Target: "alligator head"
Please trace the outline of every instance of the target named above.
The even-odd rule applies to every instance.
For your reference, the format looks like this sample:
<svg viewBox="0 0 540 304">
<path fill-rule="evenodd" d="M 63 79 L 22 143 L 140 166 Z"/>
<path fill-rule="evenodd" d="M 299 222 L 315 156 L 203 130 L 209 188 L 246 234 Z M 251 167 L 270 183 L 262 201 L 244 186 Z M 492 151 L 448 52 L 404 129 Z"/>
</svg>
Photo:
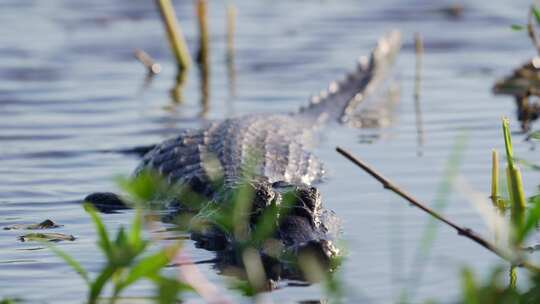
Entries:
<svg viewBox="0 0 540 304">
<path fill-rule="evenodd" d="M 280 206 L 280 211 L 277 218 L 278 223 L 276 231 L 274 235 L 284 245 L 287 252 L 293 253 L 294 256 L 299 256 L 305 254 L 313 254 L 321 262 L 326 264 L 334 258 L 339 256 L 340 252 L 334 244 L 340 229 L 340 222 L 333 212 L 323 208 L 321 196 L 319 189 L 315 187 L 303 184 L 298 185 L 282 182 L 272 183 L 275 200 Z"/>
<path fill-rule="evenodd" d="M 323 208 L 320 192 L 317 188 L 303 184 L 291 184 L 283 181 L 271 183 L 265 178 L 258 178 L 246 183 L 250 193 L 248 207 L 244 209 L 231 207 L 238 202 L 233 202 L 230 195 L 221 196 L 211 203 L 210 212 L 202 210 L 195 218 L 197 228 L 193 230 L 192 237 L 196 242 L 198 246 L 209 250 L 234 251 L 239 243 L 247 243 L 251 246 L 257 246 L 264 260 L 271 260 L 276 261 L 287 260 L 292 262 L 302 256 L 308 254 L 315 258 L 324 267 L 328 267 L 340 253 L 334 243 L 340 229 L 340 221 L 334 213 Z M 244 219 L 243 235 L 239 235 L 236 227 L 223 228 L 224 224 L 208 221 L 207 214 L 224 214 L 237 225 Z M 238 216 L 238 212 L 244 212 L 243 216 Z M 229 212 L 234 209 L 236 214 Z"/>
</svg>

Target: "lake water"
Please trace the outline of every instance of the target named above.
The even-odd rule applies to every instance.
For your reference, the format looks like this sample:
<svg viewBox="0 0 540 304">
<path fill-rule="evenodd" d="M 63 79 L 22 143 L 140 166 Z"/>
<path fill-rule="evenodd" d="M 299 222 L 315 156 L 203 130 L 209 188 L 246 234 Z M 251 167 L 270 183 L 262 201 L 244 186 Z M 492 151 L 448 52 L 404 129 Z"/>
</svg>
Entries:
<svg viewBox="0 0 540 304">
<path fill-rule="evenodd" d="M 457 19 L 444 12 L 447 2 L 423 0 L 339 1 L 236 1 L 238 12 L 236 43 L 236 95 L 231 96 L 225 58 L 225 2 L 210 2 L 211 70 L 208 113 L 201 117 L 199 76 L 196 68 L 190 71 L 181 104 L 173 104 L 169 92 L 174 84 L 175 66 L 153 1 L 60 1 L 2 0 L 0 10 L 0 226 L 41 221 L 48 218 L 65 226 L 53 231 L 76 235 L 76 241 L 57 244 L 95 274 L 104 261 L 95 244 L 93 225 L 79 203 L 90 191 L 118 191 L 114 176 L 131 174 L 139 159 L 133 155 L 103 152 L 151 144 L 175 135 L 182 128 L 199 126 L 208 121 L 257 112 L 293 111 L 306 103 L 310 94 L 319 91 L 353 67 L 356 57 L 367 53 L 381 34 L 395 27 L 403 32 L 404 46 L 396 68 L 401 90 L 401 104 L 395 109 L 391 126 L 369 130 L 333 125 L 323 131 L 317 153 L 323 159 L 330 174 L 321 188 L 326 206 L 334 210 L 344 221 L 343 238 L 350 254 L 339 272 L 345 287 L 348 302 L 395 303 L 403 289 L 414 290 L 413 303 L 432 298 L 447 302 L 455 301 L 460 294 L 458 273 L 463 265 L 474 265 L 479 275 L 502 262 L 495 255 L 440 225 L 430 253 L 419 266 L 414 261 L 429 217 L 386 190 L 334 151 L 336 146 L 344 146 L 430 206 L 436 204 L 437 189 L 444 178 L 445 166 L 457 138 L 467 138 L 459 172 L 475 190 L 489 192 L 491 148 L 502 150 L 501 116 L 513 117 L 512 130 L 519 131 L 511 98 L 492 96 L 490 89 L 495 80 L 535 54 L 525 33 L 511 31 L 509 25 L 525 21 L 529 1 L 465 1 L 463 15 Z M 86 289 L 83 280 L 41 244 L 18 242 L 21 231 L 0 230 L 0 296 L 14 296 L 38 303 L 80 303 Z M 413 93 L 415 63 L 413 34 L 420 31 L 425 43 L 421 101 L 424 141 L 419 154 Z M 465 196 L 452 190 L 443 213 L 463 225 L 486 234 L 485 224 Z M 305 287 L 286 287 L 269 295 L 275 302 L 286 303 L 322 298 L 320 285 Z M 196 51 L 197 32 L 193 1 L 175 1 L 176 9 L 191 50 Z M 144 49 L 163 65 L 163 70 L 146 89 L 144 67 L 132 57 L 134 48 Z M 250 301 L 227 291 L 225 279 L 209 264 L 199 266 L 206 277 L 238 302 Z M 540 155 L 518 134 L 514 136 L 516 155 L 539 164 Z M 110 229 L 129 223 L 132 211 L 102 216 Z M 212 258 L 214 253 L 195 248 L 191 241 L 187 241 L 185 247 L 194 261 Z M 539 183 L 538 172 L 524 171 L 524 182 L 529 194 Z M 127 291 L 126 295 L 150 295 L 151 288 L 143 284 Z"/>
</svg>

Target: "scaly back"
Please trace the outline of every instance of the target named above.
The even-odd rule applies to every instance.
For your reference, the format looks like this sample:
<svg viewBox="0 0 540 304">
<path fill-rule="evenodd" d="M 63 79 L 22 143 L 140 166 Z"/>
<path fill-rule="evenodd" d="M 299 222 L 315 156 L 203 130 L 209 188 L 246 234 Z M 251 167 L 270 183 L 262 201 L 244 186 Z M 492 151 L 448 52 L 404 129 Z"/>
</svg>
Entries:
<svg viewBox="0 0 540 304">
<path fill-rule="evenodd" d="M 271 182 L 284 181 L 289 183 L 310 185 L 320 179 L 324 172 L 321 162 L 310 151 L 314 143 L 313 136 L 317 125 L 314 121 L 333 119 L 343 120 L 349 112 L 355 110 L 359 103 L 372 93 L 382 82 L 388 71 L 400 46 L 400 35 L 395 31 L 382 38 L 368 59 L 360 61 L 356 70 L 348 75 L 344 80 L 332 83 L 328 90 L 312 98 L 309 106 L 301 110 L 299 114 L 249 115 L 213 123 L 205 128 L 194 130 L 184 130 L 175 138 L 168 140 L 157 146 L 144 157 L 135 174 L 145 169 L 155 169 L 171 183 L 177 183 L 188 185 L 197 192 L 212 196 L 214 192 L 212 181 L 218 179 L 223 180 L 227 186 L 233 186 L 246 174 L 245 170 L 253 170 L 256 177 L 262 177 Z"/>
<path fill-rule="evenodd" d="M 346 121 L 348 116 L 359 107 L 360 104 L 374 92 L 377 88 L 381 87 L 383 81 L 387 78 L 396 56 L 400 49 L 401 45 L 401 34 L 397 31 L 392 31 L 381 38 L 369 57 L 362 57 L 359 59 L 355 70 L 347 74 L 344 79 L 331 82 L 326 90 L 310 98 L 310 102 L 308 106 L 300 109 L 300 114 L 304 115 L 323 122 L 330 120 L 337 121 L 341 123 Z"/>
</svg>

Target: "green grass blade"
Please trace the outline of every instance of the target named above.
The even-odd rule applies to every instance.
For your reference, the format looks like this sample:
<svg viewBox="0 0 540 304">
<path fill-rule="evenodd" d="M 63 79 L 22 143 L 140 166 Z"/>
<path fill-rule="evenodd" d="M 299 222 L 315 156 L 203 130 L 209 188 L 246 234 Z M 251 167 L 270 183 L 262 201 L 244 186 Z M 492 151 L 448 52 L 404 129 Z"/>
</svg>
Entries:
<svg viewBox="0 0 540 304">
<path fill-rule="evenodd" d="M 503 207 L 502 209 L 499 203 L 499 161 L 498 152 L 495 148 L 492 151 L 492 168 L 491 195 L 491 199 L 494 206 L 498 208 L 501 212 L 505 211 Z"/>
<path fill-rule="evenodd" d="M 426 260 L 429 260 L 429 256 L 434 242 L 437 236 L 437 231 L 439 223 L 434 219 L 429 219 L 423 230 L 420 242 L 417 247 L 414 256 L 411 269 L 415 269 L 408 274 L 409 282 L 403 289 L 402 298 L 409 300 L 414 299 L 416 293 L 422 280 L 427 264 Z M 432 208 L 438 212 L 443 212 L 447 206 L 452 190 L 452 186 L 459 172 L 467 145 L 468 137 L 464 134 L 459 134 L 456 138 L 445 166 L 443 177 L 437 188 L 433 206 Z"/>
<path fill-rule="evenodd" d="M 157 199 L 164 198 L 171 195 L 174 191 L 163 177 L 153 170 L 148 169 L 141 172 L 135 177 L 131 178 L 119 177 L 116 179 L 118 184 L 125 192 L 129 194 L 136 206 L 146 208 L 148 208 L 148 202 Z"/>
<path fill-rule="evenodd" d="M 157 289 L 157 298 L 159 304 L 168 304 L 179 303 L 178 293 L 187 292 L 191 292 L 195 291 L 192 287 L 184 283 L 180 282 L 173 278 L 169 278 L 158 275 L 151 275 L 147 277 L 156 285 Z"/>
<path fill-rule="evenodd" d="M 504 137 L 507 162 L 507 181 L 511 204 L 511 216 L 514 229 L 518 235 L 522 227 L 524 221 L 526 204 L 521 174 L 519 168 L 515 166 L 514 162 L 512 145 L 508 118 L 503 118 L 502 125 Z M 520 238 L 516 236 L 515 242 Z M 519 243 L 514 244 L 519 246 Z"/>
<path fill-rule="evenodd" d="M 509 121 L 507 118 L 503 118 L 502 123 L 503 133 L 505 145 L 505 149 L 507 158 L 507 164 L 510 169 L 514 169 L 513 151 L 512 146 L 511 137 L 509 125 Z"/>
<path fill-rule="evenodd" d="M 95 208 L 90 204 L 86 203 L 84 206 L 86 212 L 90 215 L 92 220 L 94 223 L 99 239 L 98 244 L 110 260 L 113 256 L 112 245 L 108 235 L 107 231 L 103 222 L 99 216 Z"/>
<path fill-rule="evenodd" d="M 534 205 L 531 209 L 530 209 L 528 213 L 525 221 L 518 233 L 517 238 L 519 242 L 520 242 L 525 239 L 530 232 L 535 230 L 537 224 L 540 220 L 540 199 L 537 199 L 533 201 Z"/>
<path fill-rule="evenodd" d="M 145 277 L 149 277 L 155 275 L 164 267 L 170 262 L 171 258 L 175 256 L 177 249 L 178 251 L 179 246 L 173 246 L 164 249 L 152 255 L 146 257 L 142 259 L 135 265 L 131 267 L 125 279 L 123 280 L 121 288 L 124 288 L 132 284 L 140 279 Z"/>
<path fill-rule="evenodd" d="M 512 24 L 511 27 L 512 30 L 516 31 L 520 31 L 524 30 L 525 27 L 522 25 L 516 24 Z"/>
<path fill-rule="evenodd" d="M 472 273 L 469 269 L 463 269 L 461 276 L 462 287 L 463 301 L 462 303 L 471 304 L 479 304 L 481 303 L 478 297 L 477 290 L 477 285 L 475 281 L 474 277 Z"/>
<path fill-rule="evenodd" d="M 87 272 L 82 266 L 79 262 L 78 262 L 72 257 L 65 252 L 54 246 L 49 246 L 49 247 L 57 256 L 61 258 L 80 275 L 87 284 L 90 285 L 90 279 Z"/>
<path fill-rule="evenodd" d="M 96 279 L 91 285 L 88 302 L 88 304 L 93 304 L 97 303 L 97 301 L 104 287 L 111 278 L 115 272 L 116 268 L 110 265 L 107 266 L 107 267 L 103 269 L 99 276 Z"/>
<path fill-rule="evenodd" d="M 128 236 L 128 241 L 133 248 L 138 249 L 142 246 L 142 240 L 141 236 L 142 228 L 142 213 L 140 209 L 141 208 L 136 208 L 135 213 L 135 214 Z"/>
<path fill-rule="evenodd" d="M 537 8 L 533 6 L 532 9 L 532 11 L 537 23 L 540 24 L 540 12 Z"/>
<path fill-rule="evenodd" d="M 531 133 L 528 136 L 528 138 L 536 140 L 540 140 L 540 131 L 535 131 Z"/>
</svg>

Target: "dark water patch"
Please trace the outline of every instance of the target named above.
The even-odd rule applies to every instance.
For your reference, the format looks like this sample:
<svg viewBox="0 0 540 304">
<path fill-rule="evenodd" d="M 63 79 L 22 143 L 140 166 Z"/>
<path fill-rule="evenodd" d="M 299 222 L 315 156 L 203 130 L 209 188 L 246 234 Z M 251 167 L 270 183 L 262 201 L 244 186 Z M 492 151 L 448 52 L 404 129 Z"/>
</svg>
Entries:
<svg viewBox="0 0 540 304">
<path fill-rule="evenodd" d="M 31 248 L 23 248 L 17 249 L 15 250 L 22 251 L 35 251 L 44 250 L 48 250 L 48 248 L 46 247 L 35 247 Z"/>
<path fill-rule="evenodd" d="M 0 47 L 0 56 L 4 56 L 8 58 L 10 58 L 27 59 L 31 57 L 31 55 L 27 50 L 20 48 L 4 47 Z"/>
<path fill-rule="evenodd" d="M 91 152 L 92 151 L 68 151 L 62 150 L 54 151 L 48 150 L 50 151 L 27 152 L 23 152 L 15 154 L 7 154 L 3 153 L 0 157 L 0 161 L 3 160 L 8 161 L 6 160 L 25 159 L 58 159 L 75 158 L 79 157 L 83 154 Z"/>
<path fill-rule="evenodd" d="M 48 141 L 53 140 L 68 139 L 73 137 L 69 135 L 42 135 L 35 134 L 31 135 L 0 135 L 0 141 Z"/>
<path fill-rule="evenodd" d="M 4 260 L 6 261 L 0 260 L 0 264 L 19 264 L 23 263 L 25 264 L 32 263 L 36 263 L 40 262 L 37 260 L 25 259 L 27 260 L 22 259 L 18 260 Z"/>
<path fill-rule="evenodd" d="M 4 79 L 20 81 L 37 81 L 52 82 L 57 81 L 62 79 L 62 70 L 58 67 L 27 67 L 23 68 L 19 67 L 15 68 L 4 68 L 0 70 L 0 79 Z"/>
</svg>

